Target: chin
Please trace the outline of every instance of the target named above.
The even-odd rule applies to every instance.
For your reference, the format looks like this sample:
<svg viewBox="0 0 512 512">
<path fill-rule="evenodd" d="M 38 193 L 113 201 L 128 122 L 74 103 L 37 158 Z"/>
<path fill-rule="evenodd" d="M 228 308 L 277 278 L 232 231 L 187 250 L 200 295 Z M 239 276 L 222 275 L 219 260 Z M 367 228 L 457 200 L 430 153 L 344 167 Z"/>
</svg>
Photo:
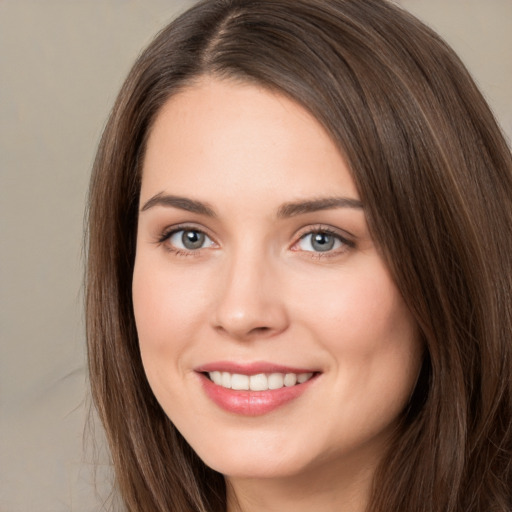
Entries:
<svg viewBox="0 0 512 512">
<path fill-rule="evenodd" d="M 227 456 L 222 458 L 206 458 L 202 460 L 211 468 L 229 478 L 250 479 L 283 479 L 297 476 L 306 471 L 310 465 L 303 461 L 295 459 L 284 458 L 275 454 L 261 454 L 257 457 L 249 458 L 231 457 Z"/>
<path fill-rule="evenodd" d="M 309 450 L 304 450 L 304 442 L 300 443 L 290 435 L 283 439 L 282 432 L 272 432 L 268 430 L 258 433 L 240 429 L 231 431 L 232 435 L 221 435 L 215 429 L 211 429 L 209 439 L 188 436 L 187 441 L 205 464 L 214 470 L 228 477 L 249 478 L 271 478 L 288 477 L 300 473 L 311 464 L 311 460 L 315 457 L 310 453 L 314 447 L 312 443 L 308 445 Z"/>
</svg>

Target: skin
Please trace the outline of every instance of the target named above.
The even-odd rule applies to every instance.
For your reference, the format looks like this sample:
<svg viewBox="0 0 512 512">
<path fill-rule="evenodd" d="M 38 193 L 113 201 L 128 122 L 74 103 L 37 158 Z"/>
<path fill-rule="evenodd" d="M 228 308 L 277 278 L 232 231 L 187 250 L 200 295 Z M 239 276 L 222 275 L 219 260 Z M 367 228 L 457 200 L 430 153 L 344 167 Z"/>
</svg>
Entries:
<svg viewBox="0 0 512 512">
<path fill-rule="evenodd" d="M 228 487 L 229 510 L 260 511 L 363 511 L 367 501 L 371 479 L 413 389 L 420 369 L 422 351 L 415 325 L 369 233 L 363 207 L 357 207 L 358 193 L 343 157 L 324 129 L 305 109 L 281 95 L 253 85 L 206 77 L 169 99 L 158 116 L 150 134 L 143 167 L 136 259 L 133 280 L 133 301 L 143 363 L 151 387 L 167 414 L 205 463 L 226 476 Z M 302 395 L 265 415 L 246 416 L 225 411 L 205 395 L 197 367 L 216 361 L 247 363 L 262 361 L 318 371 L 318 375 Z M 283 216 L 283 204 L 334 197 L 349 198 L 352 204 Z M 162 204 L 153 198 L 168 194 L 206 203 L 211 212 L 190 212 L 179 205 Z M 190 250 L 181 245 L 182 226 L 208 235 L 202 248 Z M 333 230 L 334 249 L 320 252 L 311 242 L 311 231 Z"/>
</svg>

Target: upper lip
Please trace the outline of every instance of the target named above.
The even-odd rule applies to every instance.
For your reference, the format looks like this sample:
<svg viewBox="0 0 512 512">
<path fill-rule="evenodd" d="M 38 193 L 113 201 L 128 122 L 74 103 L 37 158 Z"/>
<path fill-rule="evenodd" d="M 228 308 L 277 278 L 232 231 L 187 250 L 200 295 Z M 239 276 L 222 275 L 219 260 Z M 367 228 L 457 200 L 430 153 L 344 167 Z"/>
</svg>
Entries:
<svg viewBox="0 0 512 512">
<path fill-rule="evenodd" d="M 227 361 L 218 361 L 216 362 L 208 363 L 195 368 L 195 371 L 199 373 L 207 373 L 217 371 L 233 373 L 245 375 L 253 375 L 265 373 L 267 374 L 276 373 L 293 373 L 297 374 L 310 373 L 316 373 L 318 370 L 310 368 L 289 366 L 280 364 L 262 361 L 247 363 L 243 363 Z"/>
</svg>

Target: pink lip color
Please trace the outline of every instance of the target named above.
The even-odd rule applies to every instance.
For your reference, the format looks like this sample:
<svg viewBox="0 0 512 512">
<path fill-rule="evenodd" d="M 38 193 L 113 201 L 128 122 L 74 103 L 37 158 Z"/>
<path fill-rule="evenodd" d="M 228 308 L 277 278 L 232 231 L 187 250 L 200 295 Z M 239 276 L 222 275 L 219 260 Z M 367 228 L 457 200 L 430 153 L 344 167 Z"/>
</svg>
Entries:
<svg viewBox="0 0 512 512">
<path fill-rule="evenodd" d="M 247 366 L 229 362 L 219 362 L 206 365 L 196 369 L 199 375 L 204 390 L 208 397 L 216 404 L 227 412 L 247 416 L 259 416 L 270 412 L 286 404 L 302 395 L 316 378 L 317 374 L 304 383 L 275 390 L 259 391 L 244 391 L 228 389 L 215 384 L 203 373 L 214 371 L 224 371 L 248 375 L 253 375 L 261 373 L 309 373 L 314 371 L 305 369 L 297 369 L 266 363 L 252 363 Z"/>
</svg>

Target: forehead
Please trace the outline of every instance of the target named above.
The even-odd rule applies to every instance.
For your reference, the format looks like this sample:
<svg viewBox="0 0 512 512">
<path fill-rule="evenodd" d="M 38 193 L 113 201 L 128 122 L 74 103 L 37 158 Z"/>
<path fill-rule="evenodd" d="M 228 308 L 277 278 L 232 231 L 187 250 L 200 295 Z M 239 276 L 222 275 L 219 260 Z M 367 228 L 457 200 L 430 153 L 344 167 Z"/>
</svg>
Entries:
<svg viewBox="0 0 512 512">
<path fill-rule="evenodd" d="M 345 195 L 357 197 L 355 186 L 341 153 L 324 128 L 307 110 L 283 95 L 252 84 L 206 78 L 170 98 L 162 108 L 151 130 L 144 160 L 141 199 L 149 195 L 170 190 L 174 193 L 202 194 L 216 188 L 218 193 L 227 192 L 241 194 L 249 192 L 271 196 L 284 191 L 299 198 L 325 194 L 334 188 Z"/>
</svg>

